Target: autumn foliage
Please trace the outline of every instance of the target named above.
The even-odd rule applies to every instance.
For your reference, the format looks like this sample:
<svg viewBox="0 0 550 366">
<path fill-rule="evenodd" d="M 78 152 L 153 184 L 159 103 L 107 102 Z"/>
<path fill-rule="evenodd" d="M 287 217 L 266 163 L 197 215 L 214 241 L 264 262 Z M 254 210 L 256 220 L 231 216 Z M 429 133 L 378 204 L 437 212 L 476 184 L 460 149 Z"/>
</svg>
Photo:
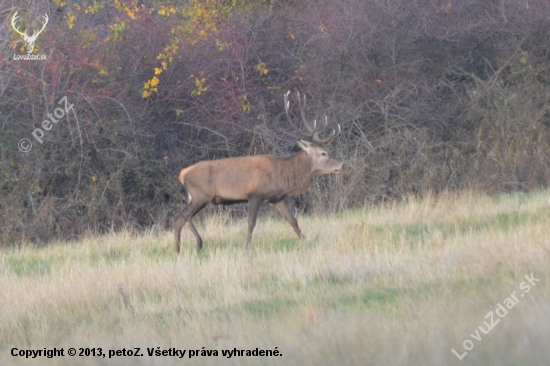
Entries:
<svg viewBox="0 0 550 366">
<path fill-rule="evenodd" d="M 308 94 L 308 112 L 314 119 L 325 117 L 342 126 L 342 136 L 332 147 L 334 155 L 347 161 L 349 167 L 341 179 L 325 178 L 295 203 L 303 211 L 337 210 L 426 192 L 476 188 L 493 193 L 514 190 L 528 190 L 548 186 L 550 175 L 550 94 L 548 77 L 550 65 L 550 10 L 545 0 L 530 1 L 528 5 L 506 0 L 477 1 L 339 0 L 311 1 L 228 0 L 146 1 L 142 0 L 21 2 L 19 6 L 0 0 L 0 11 L 3 15 L 0 64 L 0 239 L 4 245 L 26 240 L 42 241 L 128 227 L 166 226 L 182 201 L 182 190 L 176 179 L 179 169 L 204 159 L 266 153 L 283 155 L 296 151 L 294 137 L 285 122 L 282 96 L 288 89 Z M 49 23 L 36 42 L 34 53 L 47 55 L 47 61 L 16 61 L 12 55 L 26 53 L 20 36 L 11 27 L 10 18 L 18 10 L 22 28 L 36 29 L 42 14 L 49 14 Z M 42 145 L 31 135 L 64 96 L 75 108 L 44 134 Z M 34 144 L 30 152 L 20 152 L 17 142 L 26 137 Z"/>
</svg>

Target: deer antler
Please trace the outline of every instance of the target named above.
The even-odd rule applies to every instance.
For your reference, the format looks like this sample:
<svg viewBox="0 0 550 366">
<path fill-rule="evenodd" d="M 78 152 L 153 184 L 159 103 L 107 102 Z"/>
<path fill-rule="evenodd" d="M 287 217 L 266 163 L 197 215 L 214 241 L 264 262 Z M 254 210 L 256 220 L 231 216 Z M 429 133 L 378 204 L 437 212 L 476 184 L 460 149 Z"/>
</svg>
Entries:
<svg viewBox="0 0 550 366">
<path fill-rule="evenodd" d="M 22 36 L 26 37 L 26 33 L 21 32 L 16 25 L 16 22 L 19 17 L 18 12 L 17 10 L 16 13 L 13 15 L 11 23 L 12 26 L 15 31 Z"/>
<path fill-rule="evenodd" d="M 338 123 L 338 131 L 334 130 L 332 132 L 327 138 L 323 139 L 320 138 L 319 134 L 325 130 L 328 124 L 328 119 L 325 115 L 325 123 L 321 130 L 317 130 L 317 123 L 315 119 L 312 126 L 307 120 L 305 112 L 306 102 L 306 97 L 304 94 L 304 102 L 302 106 L 301 98 L 299 92 L 297 92 L 297 97 L 298 99 L 300 112 L 304 126 L 308 133 L 305 133 L 297 127 L 290 116 L 289 111 L 289 105 L 288 96 L 290 92 L 289 90 L 288 92 L 284 94 L 284 98 L 285 110 L 289 124 L 298 132 L 301 134 L 303 134 L 317 143 L 322 144 L 326 144 L 332 141 L 341 134 L 341 129 Z"/>
<path fill-rule="evenodd" d="M 41 30 L 37 32 L 34 29 L 33 36 L 31 37 L 35 38 L 41 33 L 42 33 L 48 23 L 49 19 L 48 15 L 46 13 L 43 17 L 42 15 L 43 21 L 43 26 Z"/>
</svg>

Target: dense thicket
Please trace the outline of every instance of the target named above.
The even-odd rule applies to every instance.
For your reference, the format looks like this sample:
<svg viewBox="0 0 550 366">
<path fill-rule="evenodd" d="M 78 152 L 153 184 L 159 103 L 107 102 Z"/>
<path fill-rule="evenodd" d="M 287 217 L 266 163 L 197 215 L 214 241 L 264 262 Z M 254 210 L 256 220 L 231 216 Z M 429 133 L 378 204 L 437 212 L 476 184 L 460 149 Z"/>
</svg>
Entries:
<svg viewBox="0 0 550 366">
<path fill-rule="evenodd" d="M 343 134 L 331 148 L 336 156 L 345 159 L 350 166 L 340 179 L 329 177 L 320 179 L 314 189 L 296 201 L 302 210 L 337 210 L 424 192 L 472 188 L 492 192 L 533 189 L 548 186 L 550 175 L 550 89 L 550 4 L 545 0 L 443 0 L 347 0 L 295 1 L 228 0 L 146 1 L 141 0 L 21 2 L 0 0 L 0 13 L 5 18 L 0 30 L 0 237 L 4 246 L 25 239 L 41 241 L 130 226 L 143 228 L 167 224 L 184 197 L 176 173 L 182 168 L 203 159 L 266 153 L 285 155 L 298 150 L 284 115 L 282 94 L 288 90 L 308 94 L 308 115 L 342 124 Z M 46 54 L 48 60 L 22 61 L 13 56 L 25 53 L 24 44 L 9 22 L 18 9 L 22 28 L 37 29 L 45 12 L 50 16 L 46 30 L 37 38 L 34 54 Z M 42 145 L 31 135 L 64 96 L 75 108 L 45 132 Z M 18 141 L 27 137 L 34 145 L 29 152 L 20 152 Z"/>
</svg>

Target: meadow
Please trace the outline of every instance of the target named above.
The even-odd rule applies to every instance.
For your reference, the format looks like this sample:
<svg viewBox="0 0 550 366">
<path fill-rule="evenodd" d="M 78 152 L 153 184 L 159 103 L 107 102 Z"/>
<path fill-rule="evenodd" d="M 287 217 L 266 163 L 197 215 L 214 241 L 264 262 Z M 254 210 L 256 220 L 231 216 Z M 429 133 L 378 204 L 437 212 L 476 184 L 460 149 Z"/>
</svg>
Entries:
<svg viewBox="0 0 550 366">
<path fill-rule="evenodd" d="M 0 365 L 170 365 L 181 364 L 212 365 L 550 365 L 550 190 L 531 193 L 517 193 L 492 197 L 471 192 L 406 199 L 402 202 L 323 216 L 298 216 L 306 241 L 299 241 L 289 225 L 278 215 L 260 215 L 250 247 L 245 247 L 246 220 L 231 220 L 221 214 L 205 219 L 196 226 L 203 236 L 205 248 L 198 255 L 191 232 L 185 226 L 182 235 L 182 254 L 175 256 L 172 232 L 160 231 L 137 235 L 127 232 L 84 238 L 77 242 L 58 242 L 45 246 L 26 245 L 0 250 Z M 64 347 L 65 357 L 28 359 L 11 355 L 12 349 L 38 350 Z M 222 350 L 255 350 L 278 350 L 280 356 L 222 356 Z M 103 356 L 71 357 L 66 354 L 69 347 L 102 349 Z M 142 357 L 107 357 L 108 350 L 129 350 L 139 346 Z M 188 350 L 183 359 L 169 356 L 148 356 L 148 350 Z M 203 349 L 218 352 L 218 356 L 200 356 Z M 189 350 L 200 351 L 189 359 Z"/>
</svg>

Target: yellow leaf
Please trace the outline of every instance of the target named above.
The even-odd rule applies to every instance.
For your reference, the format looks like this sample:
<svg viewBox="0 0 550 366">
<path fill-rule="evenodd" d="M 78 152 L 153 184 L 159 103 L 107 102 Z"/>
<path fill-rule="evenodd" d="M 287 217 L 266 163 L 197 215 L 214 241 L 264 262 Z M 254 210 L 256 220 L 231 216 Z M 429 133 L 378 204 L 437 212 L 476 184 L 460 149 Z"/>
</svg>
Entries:
<svg viewBox="0 0 550 366">
<path fill-rule="evenodd" d="M 74 26 L 75 19 L 75 15 L 71 12 L 68 12 L 67 15 L 67 23 L 70 29 L 72 29 Z"/>
</svg>

